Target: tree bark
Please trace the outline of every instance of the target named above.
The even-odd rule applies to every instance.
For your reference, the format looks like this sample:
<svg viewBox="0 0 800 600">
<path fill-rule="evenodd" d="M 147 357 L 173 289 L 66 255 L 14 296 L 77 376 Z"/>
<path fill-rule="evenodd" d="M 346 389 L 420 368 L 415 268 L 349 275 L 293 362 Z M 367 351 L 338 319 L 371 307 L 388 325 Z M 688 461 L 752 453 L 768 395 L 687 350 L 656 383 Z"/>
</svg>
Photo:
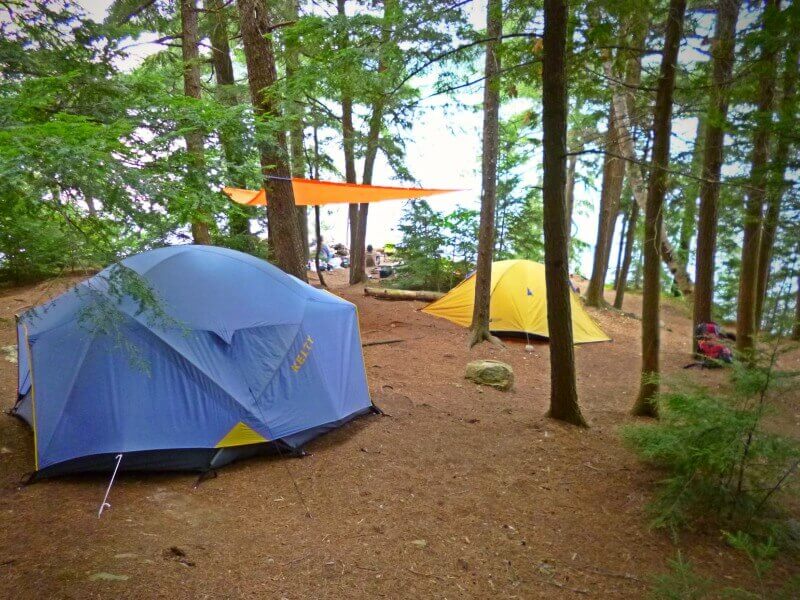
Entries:
<svg viewBox="0 0 800 600">
<path fill-rule="evenodd" d="M 343 83 L 341 93 L 342 123 L 342 132 L 345 169 L 345 180 L 349 183 L 357 183 L 355 156 L 355 132 L 353 122 L 353 98 L 347 83 Z M 357 245 L 359 213 L 359 204 L 351 203 L 348 207 L 349 237 L 349 259 L 350 263 L 349 278 L 350 284 L 355 284 L 360 282 L 358 270 L 354 265 L 360 265 L 362 258 Z M 347 31 L 346 14 L 346 0 L 337 0 L 337 15 L 341 22 L 338 34 L 338 51 L 345 51 L 349 45 L 349 36 Z"/>
<path fill-rule="evenodd" d="M 383 125 L 385 102 L 385 97 L 381 89 L 372 104 L 368 129 L 362 179 L 362 184 L 372 185 L 374 168 L 379 147 L 381 129 Z M 356 279 L 360 282 L 367 281 L 366 266 L 366 237 L 369 207 L 368 203 L 359 204 L 357 234 L 355 243 L 359 250 L 359 260 L 357 264 L 351 264 L 351 282 Z M 387 68 L 386 49 L 391 40 L 391 28 L 390 24 L 393 11 L 398 8 L 392 0 L 384 0 L 383 19 L 381 30 L 381 46 L 379 50 L 378 74 L 386 73 Z"/>
<path fill-rule="evenodd" d="M 621 140 L 620 149 L 623 157 L 627 162 L 626 172 L 635 200 L 642 211 L 646 210 L 647 196 L 647 190 L 645 186 L 641 168 L 637 162 L 633 140 L 629 126 L 630 119 L 626 99 L 620 83 L 614 83 L 614 88 L 613 98 L 615 113 L 619 118 L 614 117 L 618 132 L 617 137 Z M 690 295 L 694 289 L 686 268 L 681 265 L 675 250 L 662 229 L 659 235 L 659 242 L 661 259 L 675 279 L 679 289 L 684 295 Z M 606 75 L 613 80 L 613 74 L 610 63 L 606 62 L 604 66 Z"/>
<path fill-rule="evenodd" d="M 300 234 L 293 194 L 285 131 L 278 131 L 273 140 L 260 143 L 260 157 L 265 189 L 270 199 L 267 210 L 276 261 L 281 269 L 303 281 L 307 281 L 304 245 Z M 243 45 L 254 112 L 257 119 L 278 118 L 280 111 L 277 101 L 269 93 L 277 78 L 270 24 L 271 19 L 262 0 L 238 0 Z"/>
<path fill-rule="evenodd" d="M 502 0 L 488 0 L 487 9 L 487 37 L 485 63 L 485 80 L 483 106 L 482 183 L 481 212 L 480 218 L 474 306 L 471 330 L 470 347 L 486 340 L 493 341 L 497 339 L 491 335 L 489 327 L 494 225 L 496 198 L 499 133 L 500 75 L 501 63 L 499 38 L 502 32 Z M 562 217 L 566 219 L 566 210 L 562 203 Z M 565 182 L 562 177 L 561 194 L 563 195 Z"/>
<path fill-rule="evenodd" d="M 669 161 L 673 93 L 675 82 L 675 73 L 687 0 L 670 0 L 665 31 L 665 39 L 656 97 L 653 126 L 654 137 L 652 162 L 649 177 L 645 214 L 644 259 L 644 278 L 642 320 L 642 366 L 640 390 L 632 414 L 644 416 L 657 416 L 656 398 L 659 391 L 660 359 L 660 302 L 661 282 L 659 241 L 663 234 L 662 220 L 664 200 L 666 192 Z"/>
<path fill-rule="evenodd" d="M 696 249 L 695 288 L 693 312 L 694 330 L 699 324 L 712 321 L 714 274 L 721 170 L 723 161 L 724 139 L 730 92 L 730 84 L 735 58 L 735 32 L 741 0 L 719 0 L 715 30 L 715 39 L 712 55 L 712 78 L 709 104 L 706 117 L 707 121 L 701 174 L 699 210 Z M 693 343 L 696 352 L 696 339 Z"/>
<path fill-rule="evenodd" d="M 758 65 L 758 100 L 757 119 L 754 134 L 751 164 L 750 187 L 745 204 L 745 210 L 737 311 L 737 333 L 736 348 L 743 355 L 753 354 L 754 346 L 757 287 L 758 255 L 762 225 L 763 207 L 769 182 L 769 155 L 772 130 L 772 115 L 774 107 L 774 90 L 776 75 L 776 53 L 775 42 L 769 38 L 773 35 L 772 24 L 779 10 L 779 0 L 765 0 L 762 31 L 764 38 Z"/>
<path fill-rule="evenodd" d="M 630 266 L 632 261 L 633 249 L 635 241 L 639 210 L 639 204 L 635 200 L 631 202 L 630 214 L 628 220 L 628 229 L 625 244 L 624 257 L 617 281 L 614 307 L 621 310 L 623 306 L 624 296 L 627 287 L 627 283 Z"/>
<path fill-rule="evenodd" d="M 766 296 L 775 239 L 777 231 L 783 196 L 789 185 L 785 182 L 786 171 L 792 146 L 791 140 L 792 136 L 791 132 L 795 122 L 794 108 L 798 74 L 798 52 L 800 46 L 795 35 L 786 51 L 783 79 L 783 91 L 780 103 L 777 141 L 774 158 L 771 162 L 775 179 L 769 190 L 767 200 L 767 208 L 760 241 L 755 314 L 755 326 L 757 331 L 761 327 L 764 301 Z"/>
<path fill-rule="evenodd" d="M 220 103 L 226 106 L 235 106 L 239 101 L 235 87 L 235 79 L 230 52 L 227 14 L 222 0 L 206 0 L 206 8 L 210 17 L 210 40 L 212 52 L 211 56 L 215 79 L 217 96 Z M 241 131 L 231 132 L 220 130 L 219 136 L 227 168 L 227 177 L 233 187 L 246 188 L 246 182 L 242 172 L 245 159 L 242 147 Z M 252 236 L 249 221 L 253 209 L 230 202 L 228 213 L 229 234 L 239 236 Z"/>
<path fill-rule="evenodd" d="M 197 8 L 194 0 L 180 0 L 181 31 L 182 29 L 181 43 L 183 66 L 184 93 L 188 98 L 201 99 L 201 89 L 198 45 L 199 41 Z M 184 136 L 188 158 L 189 179 L 193 181 L 198 189 L 202 187 L 205 177 L 204 138 L 203 132 L 197 128 L 187 132 Z M 196 209 L 196 216 L 192 218 L 191 225 L 192 236 L 195 244 L 211 245 L 209 226 L 210 217 L 201 210 Z"/>
<path fill-rule="evenodd" d="M 320 258 L 322 242 L 320 210 L 320 205 L 314 205 L 315 227 L 315 235 L 316 245 L 314 258 L 316 271 L 321 287 L 327 289 L 327 285 L 324 278 L 320 265 Z M 315 124 L 313 128 L 313 144 L 314 156 L 312 177 L 318 180 L 320 172 L 319 165 L 319 149 L 318 126 Z"/>
<path fill-rule="evenodd" d="M 578 158 L 577 154 L 571 154 L 568 159 L 565 189 L 565 198 L 567 214 L 568 234 L 571 239 L 574 208 L 574 195 L 576 179 L 577 159 Z"/>
<path fill-rule="evenodd" d="M 597 236 L 594 255 L 593 268 L 585 298 L 587 306 L 600 306 L 605 304 L 604 295 L 604 289 L 614 225 L 617 216 L 622 190 L 625 168 L 625 161 L 619 157 L 619 141 L 615 124 L 615 113 L 612 104 L 609 113 L 608 131 L 606 137 L 606 151 L 604 162 Z"/>
<path fill-rule="evenodd" d="M 542 76 L 543 128 L 543 213 L 547 308 L 547 317 L 549 332 L 551 387 L 549 417 L 586 427 L 577 399 L 568 263 L 568 227 L 565 203 L 567 107 L 566 38 L 568 12 L 565 0 L 545 0 L 544 9 L 543 65 Z"/>
<path fill-rule="evenodd" d="M 797 286 L 795 302 L 795 321 L 792 333 L 792 340 L 796 341 L 800 341 L 800 275 L 798 275 L 796 284 Z"/>
<path fill-rule="evenodd" d="M 630 210 L 627 209 L 621 212 L 622 216 L 622 224 L 619 238 L 617 255 L 615 264 L 614 289 L 617 289 L 619 278 L 627 233 L 628 221 Z"/>
<path fill-rule="evenodd" d="M 292 177 L 305 178 L 304 125 L 304 109 L 302 104 L 289 97 L 286 107 L 287 112 L 290 117 L 289 134 L 289 143 Z M 285 49 L 286 79 L 291 81 L 298 71 L 300 66 L 300 54 L 298 46 L 294 43 L 287 43 Z M 296 206 L 297 217 L 304 248 L 304 253 L 303 257 L 305 261 L 309 261 L 308 226 L 308 212 L 306 206 Z M 297 21 L 299 17 L 299 7 L 298 0 L 288 0 L 288 6 L 289 10 L 287 16 L 290 21 Z"/>
</svg>

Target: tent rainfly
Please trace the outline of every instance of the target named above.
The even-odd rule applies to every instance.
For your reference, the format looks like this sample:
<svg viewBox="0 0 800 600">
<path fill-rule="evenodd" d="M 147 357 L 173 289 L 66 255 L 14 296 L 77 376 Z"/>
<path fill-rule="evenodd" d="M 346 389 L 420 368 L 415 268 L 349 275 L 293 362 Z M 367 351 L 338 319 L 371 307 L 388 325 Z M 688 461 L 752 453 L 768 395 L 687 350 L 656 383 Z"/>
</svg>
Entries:
<svg viewBox="0 0 800 600">
<path fill-rule="evenodd" d="M 529 260 L 506 260 L 494 262 L 492 268 L 490 311 L 490 330 L 497 334 L 528 335 L 545 339 L 548 335 L 545 266 Z M 425 313 L 444 318 L 464 327 L 471 326 L 473 313 L 475 290 L 475 275 L 474 273 L 440 299 L 421 309 Z M 610 341 L 609 337 L 600 329 L 585 310 L 577 294 L 571 291 L 571 307 L 574 342 L 578 344 L 591 342 Z"/>
<path fill-rule="evenodd" d="M 395 200 L 413 199 L 459 191 L 458 189 L 435 189 L 381 186 L 291 178 L 295 204 L 299 206 L 311 206 L 331 204 L 357 203 L 359 204 Z M 267 204 L 266 190 L 262 189 L 257 191 L 226 187 L 222 189 L 235 203 L 254 206 L 263 206 Z"/>
<path fill-rule="evenodd" d="M 34 433 L 35 478 L 84 471 L 110 471 L 121 453 L 120 470 L 207 470 L 279 446 L 291 452 L 317 436 L 375 408 L 368 394 L 355 306 L 327 292 L 313 288 L 260 259 L 236 251 L 208 246 L 185 245 L 152 250 L 125 259 L 43 305 L 25 312 L 18 319 L 19 376 L 18 400 L 12 412 L 29 423 Z M 142 304 L 121 285 L 122 275 L 131 277 L 137 288 L 153 294 L 158 308 Z"/>
</svg>

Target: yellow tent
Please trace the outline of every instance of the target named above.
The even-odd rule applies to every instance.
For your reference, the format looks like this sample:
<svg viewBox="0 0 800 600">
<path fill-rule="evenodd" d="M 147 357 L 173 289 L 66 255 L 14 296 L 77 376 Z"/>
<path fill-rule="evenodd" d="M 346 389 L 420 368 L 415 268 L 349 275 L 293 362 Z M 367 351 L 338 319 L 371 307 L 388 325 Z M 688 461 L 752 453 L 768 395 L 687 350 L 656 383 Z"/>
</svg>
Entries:
<svg viewBox="0 0 800 600">
<path fill-rule="evenodd" d="M 528 334 L 541 337 L 548 337 L 545 267 L 541 264 L 527 260 L 506 260 L 492 263 L 492 273 L 490 314 L 490 329 L 496 333 Z M 470 327 L 472 320 L 475 289 L 475 275 L 473 274 L 441 298 L 424 308 L 423 312 L 447 319 L 461 326 Z M 571 292 L 571 305 L 574 343 L 585 343 L 611 340 L 586 312 L 578 296 Z"/>
</svg>

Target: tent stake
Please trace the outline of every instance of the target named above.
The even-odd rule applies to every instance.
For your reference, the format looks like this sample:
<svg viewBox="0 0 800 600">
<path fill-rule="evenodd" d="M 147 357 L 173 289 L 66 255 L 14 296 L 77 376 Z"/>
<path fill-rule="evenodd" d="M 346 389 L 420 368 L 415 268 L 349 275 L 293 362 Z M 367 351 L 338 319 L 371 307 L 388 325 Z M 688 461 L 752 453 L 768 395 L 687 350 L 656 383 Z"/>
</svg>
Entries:
<svg viewBox="0 0 800 600">
<path fill-rule="evenodd" d="M 116 456 L 117 462 L 115 468 L 113 472 L 108 486 L 106 492 L 98 512 L 98 518 L 100 518 L 105 508 L 110 508 L 111 505 L 107 501 L 110 491 L 112 487 L 120 464 L 123 456 L 122 452 Z"/>
</svg>

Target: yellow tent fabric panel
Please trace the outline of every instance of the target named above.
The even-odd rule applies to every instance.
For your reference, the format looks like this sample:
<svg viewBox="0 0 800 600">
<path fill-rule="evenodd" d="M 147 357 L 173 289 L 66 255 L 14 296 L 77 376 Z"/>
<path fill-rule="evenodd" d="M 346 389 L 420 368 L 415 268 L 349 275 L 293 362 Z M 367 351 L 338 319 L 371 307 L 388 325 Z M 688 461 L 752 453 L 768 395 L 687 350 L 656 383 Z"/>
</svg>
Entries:
<svg viewBox="0 0 800 600">
<path fill-rule="evenodd" d="M 412 199 L 458 191 L 454 189 L 433 189 L 368 185 L 293 178 L 292 182 L 295 204 L 299 206 L 309 206 L 344 203 L 370 203 L 391 200 Z M 222 190 L 235 202 L 246 205 L 267 205 L 267 199 L 265 190 L 247 190 L 236 188 L 227 187 Z"/>
<path fill-rule="evenodd" d="M 231 447 L 265 442 L 270 441 L 242 422 L 238 422 L 216 445 L 215 448 Z"/>
<path fill-rule="evenodd" d="M 524 333 L 548 338 L 545 265 L 525 260 L 494 261 L 492 268 L 490 315 L 490 329 L 495 332 Z M 476 276 L 472 275 L 443 297 L 424 308 L 423 312 L 447 319 L 461 326 L 470 327 L 472 320 Z M 574 343 L 585 343 L 611 340 L 588 315 L 577 294 L 571 293 L 571 305 Z"/>
</svg>

